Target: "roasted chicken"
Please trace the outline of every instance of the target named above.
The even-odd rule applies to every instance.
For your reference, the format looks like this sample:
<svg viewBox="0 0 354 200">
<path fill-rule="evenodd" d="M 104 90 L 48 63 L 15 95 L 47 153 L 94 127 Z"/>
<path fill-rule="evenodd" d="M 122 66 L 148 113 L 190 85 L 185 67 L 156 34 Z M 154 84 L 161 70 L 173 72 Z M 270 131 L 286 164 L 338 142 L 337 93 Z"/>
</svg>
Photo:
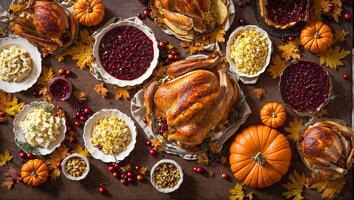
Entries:
<svg viewBox="0 0 354 200">
<path fill-rule="evenodd" d="M 322 177 L 336 178 L 345 175 L 352 166 L 352 164 L 354 153 L 354 134 L 352 130 L 347 127 L 330 120 L 325 120 L 314 123 L 305 130 L 303 137 L 301 137 L 298 145 L 299 151 L 303 156 L 305 162 L 314 172 Z"/>
<path fill-rule="evenodd" d="M 204 33 L 212 31 L 216 24 L 221 25 L 224 23 L 228 13 L 226 5 L 226 1 L 218 0 L 152 0 L 151 4 L 154 15 L 157 19 L 159 21 L 166 26 L 171 30 L 178 35 L 183 38 L 189 39 L 193 39 L 194 32 L 199 33 Z"/>
<path fill-rule="evenodd" d="M 26 38 L 35 45 L 38 46 L 42 54 L 45 55 L 49 53 L 53 53 L 61 47 L 70 43 L 76 38 L 78 31 L 78 24 L 71 14 L 65 10 L 62 6 L 55 2 L 43 0 L 29 0 L 25 6 L 20 10 L 12 13 L 10 27 L 13 34 Z"/>
<path fill-rule="evenodd" d="M 146 87 L 144 95 L 144 104 L 146 108 L 146 121 L 151 127 L 156 119 L 163 119 L 167 125 L 167 140 L 174 141 L 180 146 L 184 148 L 191 148 L 201 144 L 208 134 L 212 134 L 214 129 L 219 125 L 223 125 L 226 121 L 238 96 L 238 87 L 233 80 L 231 80 L 227 74 L 227 66 L 222 56 L 217 53 L 206 58 L 190 58 L 172 63 L 168 66 L 167 75 L 173 79 L 160 85 L 155 81 L 151 83 Z"/>
</svg>

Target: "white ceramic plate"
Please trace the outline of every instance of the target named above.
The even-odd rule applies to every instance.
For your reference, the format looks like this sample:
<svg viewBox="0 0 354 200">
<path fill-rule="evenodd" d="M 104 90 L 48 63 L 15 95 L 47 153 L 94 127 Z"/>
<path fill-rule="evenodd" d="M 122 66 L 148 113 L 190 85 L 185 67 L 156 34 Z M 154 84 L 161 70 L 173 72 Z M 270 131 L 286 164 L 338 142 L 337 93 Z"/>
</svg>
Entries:
<svg viewBox="0 0 354 200">
<path fill-rule="evenodd" d="M 102 160 L 102 161 L 107 163 L 112 162 L 117 162 L 122 160 L 127 157 L 134 148 L 135 147 L 137 132 L 136 133 L 136 128 L 132 119 L 125 114 L 120 111 L 116 109 L 103 109 L 99 111 L 98 111 L 87 120 L 84 127 L 84 132 L 83 137 L 84 143 L 88 150 L 95 159 L 97 159 Z M 127 124 L 131 133 L 131 141 L 125 150 L 118 154 L 113 155 L 109 154 L 105 154 L 100 150 L 96 147 L 93 146 L 91 142 L 91 137 L 92 131 L 96 121 L 97 121 L 105 117 L 109 117 L 110 116 L 116 116 L 120 119 L 124 120 Z"/>
<path fill-rule="evenodd" d="M 84 179 L 88 174 L 90 170 L 90 164 L 87 158 L 78 153 L 74 153 L 66 157 L 65 158 L 61 163 L 62 172 L 66 178 L 70 179 L 68 180 L 78 181 Z M 74 158 L 76 157 L 81 158 L 86 164 L 86 170 L 80 177 L 76 177 L 69 175 L 66 171 L 66 170 L 65 166 L 67 162 L 70 158 Z"/>
<path fill-rule="evenodd" d="M 8 93 L 14 93 L 26 90 L 33 86 L 37 81 L 41 73 L 42 69 L 42 60 L 40 52 L 39 53 L 38 48 L 33 45 L 27 40 L 23 38 L 17 37 L 8 37 L 6 38 L 0 39 L 0 50 L 1 50 L 5 48 L 9 48 L 11 46 L 18 46 L 22 48 L 28 52 L 33 61 L 33 69 L 31 73 L 27 79 L 23 82 L 19 83 L 13 82 L 8 82 L 0 80 L 0 89 Z"/>
<path fill-rule="evenodd" d="M 156 38 L 152 30 L 136 17 L 130 18 L 113 23 L 102 29 L 95 37 L 95 42 L 93 48 L 93 54 L 96 59 L 95 60 L 94 68 L 97 70 L 102 77 L 104 82 L 122 87 L 131 86 L 137 85 L 142 83 L 152 75 L 153 71 L 157 65 L 159 56 L 159 52 L 158 45 Z M 102 66 L 101 62 L 99 58 L 99 47 L 102 39 L 107 32 L 119 26 L 132 26 L 144 32 L 153 43 L 153 47 L 154 55 L 153 59 L 151 62 L 149 67 L 145 73 L 136 79 L 132 80 L 121 80 L 114 77 L 107 72 L 105 70 Z"/>
<path fill-rule="evenodd" d="M 32 105 L 37 105 L 39 104 L 53 106 L 52 104 L 43 101 L 39 102 L 35 101 L 30 104 L 25 105 L 21 110 L 15 117 L 14 121 L 13 122 L 13 127 L 14 125 L 13 131 L 15 135 L 15 143 L 20 147 L 21 147 L 19 143 L 19 142 L 26 143 L 27 143 L 25 136 L 22 130 L 19 125 L 21 121 L 25 118 L 27 114 L 35 109 Z M 36 151 L 37 149 L 39 153 L 33 152 L 33 154 L 38 155 L 47 155 L 53 152 L 56 148 L 60 146 L 61 142 L 64 140 L 66 131 L 66 121 L 64 117 L 61 120 L 60 133 L 57 137 L 57 139 L 50 144 L 48 148 L 39 147 L 35 147 Z"/>
<path fill-rule="evenodd" d="M 249 81 L 248 83 L 255 83 L 260 75 L 264 72 L 269 64 L 271 59 L 272 49 L 272 41 L 271 41 L 267 32 L 257 26 L 253 25 L 249 25 L 245 26 L 241 26 L 234 30 L 231 34 L 227 42 L 226 51 L 226 57 L 230 65 L 230 70 L 234 73 L 239 77 Z M 235 64 L 233 60 L 230 55 L 231 51 L 231 46 L 234 40 L 239 34 L 248 29 L 253 29 L 262 34 L 267 36 L 268 46 L 268 54 L 264 65 L 256 74 L 252 75 L 246 74 L 239 71 L 235 66 Z M 242 82 L 247 83 L 247 81 Z M 255 80 L 254 82 L 251 80 Z"/>
</svg>

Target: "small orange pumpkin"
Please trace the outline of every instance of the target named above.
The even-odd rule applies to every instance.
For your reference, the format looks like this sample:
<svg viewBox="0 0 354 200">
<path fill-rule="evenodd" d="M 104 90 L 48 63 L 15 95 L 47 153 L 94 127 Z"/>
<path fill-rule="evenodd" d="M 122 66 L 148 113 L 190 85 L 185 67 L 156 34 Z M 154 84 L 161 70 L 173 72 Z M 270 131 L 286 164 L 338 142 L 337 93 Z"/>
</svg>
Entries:
<svg viewBox="0 0 354 200">
<path fill-rule="evenodd" d="M 275 128 L 279 127 L 283 125 L 286 119 L 286 111 L 285 107 L 281 104 L 276 102 L 271 102 L 266 104 L 261 108 L 260 113 L 260 117 L 263 124 L 270 127 Z"/>
<path fill-rule="evenodd" d="M 306 49 L 314 53 L 321 53 L 325 51 L 332 45 L 333 41 L 333 35 L 332 31 L 330 27 L 324 23 L 320 21 L 316 21 L 318 22 L 314 22 L 310 23 L 303 28 L 300 35 L 301 43 L 304 47 Z"/>
<path fill-rule="evenodd" d="M 47 165 L 45 164 L 43 160 L 37 159 L 33 159 L 35 160 L 30 160 L 23 164 L 21 168 L 21 176 L 23 183 L 33 186 L 38 186 L 44 183 L 47 179 L 49 174 Z"/>
<path fill-rule="evenodd" d="M 91 27 L 99 24 L 103 19 L 105 15 L 105 8 L 104 4 L 102 0 L 79 0 L 74 4 L 73 9 L 73 15 L 76 20 L 82 25 L 89 27 Z"/>
<path fill-rule="evenodd" d="M 245 129 L 237 135 L 230 147 L 230 155 L 229 160 L 232 172 L 233 172 L 235 177 L 247 185 L 254 188 L 265 188 L 279 181 L 287 172 L 291 163 L 292 153 L 289 143 L 285 136 L 280 133 L 276 130 L 263 125 L 253 125 Z"/>
</svg>

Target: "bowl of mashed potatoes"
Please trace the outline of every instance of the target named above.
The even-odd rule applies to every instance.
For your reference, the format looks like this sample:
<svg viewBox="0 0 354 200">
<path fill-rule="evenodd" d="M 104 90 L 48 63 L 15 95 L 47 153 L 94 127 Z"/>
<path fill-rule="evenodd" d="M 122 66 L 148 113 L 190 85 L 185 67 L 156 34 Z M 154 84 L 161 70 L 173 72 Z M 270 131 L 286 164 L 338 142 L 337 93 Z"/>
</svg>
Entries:
<svg viewBox="0 0 354 200">
<path fill-rule="evenodd" d="M 84 132 L 83 137 L 85 145 L 90 153 L 94 158 L 99 159 L 105 162 L 117 162 L 122 160 L 129 155 L 132 150 L 134 149 L 136 141 L 136 128 L 133 121 L 125 114 L 116 109 L 102 109 L 90 117 L 86 122 L 84 128 Z"/>
<path fill-rule="evenodd" d="M 58 114 L 58 112 L 52 104 L 45 102 L 32 102 L 31 104 L 25 105 L 21 111 L 15 116 L 14 124 L 15 142 L 21 147 L 24 145 L 28 145 L 35 149 L 34 154 L 41 155 L 45 155 L 49 154 L 59 147 L 61 143 L 64 139 L 66 130 L 65 119 L 64 117 Z"/>
<path fill-rule="evenodd" d="M 13 93 L 26 90 L 33 86 L 37 81 L 41 73 L 42 67 L 41 63 L 42 61 L 41 55 L 36 47 L 25 39 L 18 37 L 9 37 L 0 39 L 0 89 L 8 93 Z"/>
</svg>

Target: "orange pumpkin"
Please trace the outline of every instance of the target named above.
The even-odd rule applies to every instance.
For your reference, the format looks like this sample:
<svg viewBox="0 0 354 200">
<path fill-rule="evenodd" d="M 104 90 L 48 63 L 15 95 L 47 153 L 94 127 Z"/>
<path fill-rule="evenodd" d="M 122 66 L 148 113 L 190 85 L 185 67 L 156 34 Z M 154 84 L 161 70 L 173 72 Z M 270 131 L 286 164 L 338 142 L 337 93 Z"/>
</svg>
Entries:
<svg viewBox="0 0 354 200">
<path fill-rule="evenodd" d="M 99 24 L 103 19 L 105 15 L 105 8 L 104 4 L 102 0 L 79 0 L 74 4 L 73 9 L 73 15 L 76 20 L 82 25 L 89 27 L 91 27 Z"/>
<path fill-rule="evenodd" d="M 37 186 L 43 184 L 47 179 L 49 174 L 47 165 L 45 164 L 43 160 L 37 159 L 33 159 L 35 160 L 30 160 L 23 164 L 21 170 L 21 176 L 23 183 L 28 184 L 26 185 Z"/>
<path fill-rule="evenodd" d="M 265 188 L 279 181 L 287 172 L 291 163 L 292 153 L 288 141 L 285 136 L 280 133 L 276 130 L 263 125 L 253 125 L 245 129 L 237 135 L 230 147 L 230 155 L 229 160 L 232 172 L 237 179 L 244 182 L 244 184 L 254 188 Z"/>
<path fill-rule="evenodd" d="M 320 21 L 316 21 L 318 22 L 312 22 L 305 26 L 301 32 L 300 39 L 301 39 L 301 43 L 304 47 L 306 49 L 314 53 L 321 53 L 325 51 L 332 45 L 333 41 L 333 34 L 330 27 L 324 23 Z"/>
<path fill-rule="evenodd" d="M 266 104 L 261 108 L 260 113 L 260 117 L 263 124 L 270 127 L 275 128 L 279 127 L 283 125 L 286 119 L 286 110 L 284 106 L 283 105 L 276 102 L 271 102 Z"/>
</svg>

